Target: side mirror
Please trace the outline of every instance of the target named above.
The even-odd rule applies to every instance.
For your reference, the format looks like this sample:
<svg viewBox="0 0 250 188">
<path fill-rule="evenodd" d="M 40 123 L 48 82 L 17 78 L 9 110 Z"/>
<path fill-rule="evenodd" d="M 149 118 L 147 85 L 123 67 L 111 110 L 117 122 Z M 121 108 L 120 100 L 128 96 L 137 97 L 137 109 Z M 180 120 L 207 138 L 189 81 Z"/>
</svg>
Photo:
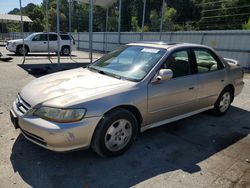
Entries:
<svg viewBox="0 0 250 188">
<path fill-rule="evenodd" d="M 169 80 L 173 77 L 173 73 L 171 69 L 160 69 L 160 70 L 157 76 L 156 75 L 156 80 L 159 81 Z"/>
</svg>

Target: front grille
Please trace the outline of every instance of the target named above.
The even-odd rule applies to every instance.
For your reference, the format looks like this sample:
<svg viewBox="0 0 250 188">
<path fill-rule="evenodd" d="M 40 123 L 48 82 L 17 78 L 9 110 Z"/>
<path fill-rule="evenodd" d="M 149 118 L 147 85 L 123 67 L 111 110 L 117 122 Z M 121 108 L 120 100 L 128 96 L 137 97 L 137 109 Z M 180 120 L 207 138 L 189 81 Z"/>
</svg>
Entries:
<svg viewBox="0 0 250 188">
<path fill-rule="evenodd" d="M 24 100 L 23 99 L 20 95 L 19 93 L 16 100 L 16 106 L 19 111 L 23 114 L 24 114 L 29 110 L 31 109 L 31 105 Z"/>
<path fill-rule="evenodd" d="M 20 128 L 22 133 L 27 137 L 35 142 L 43 145 L 46 146 L 47 144 L 44 139 L 36 135 L 24 130 Z"/>
</svg>

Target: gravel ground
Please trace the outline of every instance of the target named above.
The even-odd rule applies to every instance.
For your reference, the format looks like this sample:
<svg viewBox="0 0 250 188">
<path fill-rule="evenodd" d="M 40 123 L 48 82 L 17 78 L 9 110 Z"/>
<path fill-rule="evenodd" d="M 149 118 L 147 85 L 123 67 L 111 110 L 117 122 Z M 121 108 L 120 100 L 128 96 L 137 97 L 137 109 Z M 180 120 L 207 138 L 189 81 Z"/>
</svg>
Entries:
<svg viewBox="0 0 250 188">
<path fill-rule="evenodd" d="M 145 132 L 141 134 L 129 151 L 120 157 L 112 158 L 100 158 L 91 150 L 79 151 L 64 153 L 55 153 L 39 147 L 26 140 L 12 125 L 9 119 L 9 109 L 18 92 L 21 88 L 35 77 L 27 73 L 27 67 L 18 65 L 22 63 L 22 58 L 13 56 L 13 61 L 9 63 L 0 62 L 0 159 L 0 187 L 44 187 L 48 188 L 53 187 L 134 187 L 206 187 L 250 187 L 250 77 L 249 73 L 245 75 L 245 87 L 241 95 L 236 98 L 229 112 L 224 117 L 216 117 L 203 113 L 160 127 Z M 45 56 L 38 56 L 30 55 L 27 61 L 28 64 L 34 64 L 49 63 Z M 88 54 L 76 52 L 78 58 L 80 56 L 87 61 Z M 7 54 L 4 48 L 0 48 L 0 50 L 3 54 Z M 68 59 L 63 59 L 62 62 L 67 62 L 72 61 Z M 95 53 L 96 57 L 100 55 Z"/>
</svg>

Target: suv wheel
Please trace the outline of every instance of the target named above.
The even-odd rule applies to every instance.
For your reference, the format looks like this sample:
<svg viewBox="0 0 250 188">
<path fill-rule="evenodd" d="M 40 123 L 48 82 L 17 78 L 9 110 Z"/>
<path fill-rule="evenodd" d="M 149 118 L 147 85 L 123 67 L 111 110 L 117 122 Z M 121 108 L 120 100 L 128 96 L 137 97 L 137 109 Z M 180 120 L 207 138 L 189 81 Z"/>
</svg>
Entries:
<svg viewBox="0 0 250 188">
<path fill-rule="evenodd" d="M 62 52 L 62 55 L 66 56 L 70 55 L 70 47 L 66 46 L 63 46 L 62 49 L 61 54 Z"/>
<path fill-rule="evenodd" d="M 24 51 L 23 49 L 23 45 L 19 45 L 16 50 L 16 54 L 19 55 L 23 55 L 23 54 L 27 55 L 28 53 L 28 49 L 25 45 L 24 47 Z"/>
<path fill-rule="evenodd" d="M 138 125 L 137 126 L 137 121 L 135 117 L 131 112 L 124 109 L 117 109 L 117 110 L 110 113 L 104 116 L 102 120 L 97 127 L 93 136 L 92 145 L 91 143 L 93 150 L 101 156 L 115 156 L 119 155 L 123 153 L 128 149 L 135 139 L 137 135 Z"/>
</svg>

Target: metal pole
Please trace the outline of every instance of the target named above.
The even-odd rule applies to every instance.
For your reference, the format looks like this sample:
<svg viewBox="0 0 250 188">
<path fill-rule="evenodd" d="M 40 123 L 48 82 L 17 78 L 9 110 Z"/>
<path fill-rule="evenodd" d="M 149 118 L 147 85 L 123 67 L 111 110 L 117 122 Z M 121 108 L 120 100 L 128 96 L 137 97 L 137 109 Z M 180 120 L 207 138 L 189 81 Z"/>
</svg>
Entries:
<svg viewBox="0 0 250 188">
<path fill-rule="evenodd" d="M 1 33 L 5 33 L 3 31 L 3 20 L 1 20 Z"/>
<path fill-rule="evenodd" d="M 107 52 L 107 39 L 108 25 L 108 20 L 109 12 L 109 8 L 106 8 L 106 25 L 105 38 L 105 52 Z"/>
<path fill-rule="evenodd" d="M 143 11 L 142 24 L 141 31 L 140 40 L 143 40 L 144 24 L 145 20 L 145 14 L 146 4 L 146 0 L 142 0 L 144 1 Z"/>
<path fill-rule="evenodd" d="M 121 26 L 121 12 L 122 4 L 122 0 L 119 0 L 119 12 L 118 25 L 118 43 L 120 46 L 120 40 L 121 36 L 120 38 Z"/>
<path fill-rule="evenodd" d="M 23 31 L 24 33 L 23 23 L 22 8 L 22 2 L 23 1 L 19 0 L 20 4 L 20 9 L 21 23 L 21 33 L 22 41 L 22 45 L 23 51 L 22 49 L 23 55 L 23 60 L 22 64 L 24 64 L 25 60 L 25 52 L 24 39 L 24 35 Z"/>
<path fill-rule="evenodd" d="M 72 2 L 73 1 L 69 0 L 69 28 L 70 42 L 70 60 L 72 58 L 71 53 L 71 49 L 72 51 L 71 46 L 72 48 L 71 42 L 72 44 L 71 31 L 71 13 L 72 9 L 71 11 Z"/>
<path fill-rule="evenodd" d="M 50 57 L 50 46 L 49 31 L 49 25 L 48 21 L 49 23 L 48 19 L 49 21 L 48 16 L 48 6 L 49 0 L 46 0 L 46 21 L 47 35 L 47 41 L 48 47 L 47 45 L 48 51 L 48 58 L 51 62 Z"/>
<path fill-rule="evenodd" d="M 58 63 L 58 67 L 60 67 L 60 50 L 61 52 L 60 45 L 60 37 L 59 39 L 60 35 L 60 9 L 59 11 L 60 4 L 60 0 L 55 1 L 57 2 L 57 9 L 56 7 L 57 15 L 57 55 Z"/>
<path fill-rule="evenodd" d="M 163 21 L 164 14 L 165 6 L 165 0 L 163 0 L 162 3 L 162 12 L 161 16 L 160 29 L 160 41 L 162 37 Z"/>
<path fill-rule="evenodd" d="M 89 51 L 90 49 L 89 55 L 90 63 L 92 63 L 92 56 L 93 58 L 92 49 L 93 33 L 92 34 L 93 30 L 93 0 L 89 0 Z"/>
</svg>

